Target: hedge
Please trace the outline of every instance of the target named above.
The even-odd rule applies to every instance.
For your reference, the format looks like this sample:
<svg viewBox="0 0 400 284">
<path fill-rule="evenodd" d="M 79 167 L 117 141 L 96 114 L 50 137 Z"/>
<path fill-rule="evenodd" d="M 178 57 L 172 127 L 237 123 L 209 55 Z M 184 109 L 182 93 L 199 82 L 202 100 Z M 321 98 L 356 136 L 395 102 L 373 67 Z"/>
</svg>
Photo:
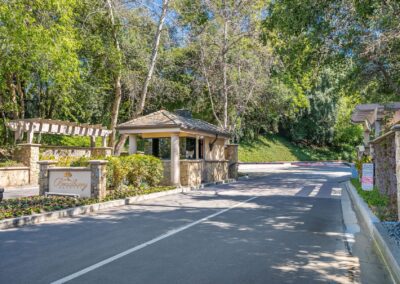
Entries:
<svg viewBox="0 0 400 284">
<path fill-rule="evenodd" d="M 151 155 L 135 154 L 134 155 L 124 156 L 98 157 L 90 157 L 92 158 L 84 157 L 62 157 L 58 158 L 56 166 L 70 167 L 87 167 L 89 164 L 89 160 L 97 159 L 102 160 L 107 160 L 107 189 L 119 189 L 123 185 L 138 187 L 142 185 L 153 187 L 159 184 L 163 176 L 163 166 L 161 160 Z M 55 160 L 55 156 L 41 157 L 44 159 Z"/>
</svg>

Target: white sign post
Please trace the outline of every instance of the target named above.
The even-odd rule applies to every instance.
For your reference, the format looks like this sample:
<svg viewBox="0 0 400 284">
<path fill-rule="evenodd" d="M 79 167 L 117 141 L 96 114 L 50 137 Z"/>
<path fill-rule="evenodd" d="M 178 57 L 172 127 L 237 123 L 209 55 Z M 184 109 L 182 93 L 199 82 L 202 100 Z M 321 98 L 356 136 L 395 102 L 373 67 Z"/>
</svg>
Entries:
<svg viewBox="0 0 400 284">
<path fill-rule="evenodd" d="M 366 163 L 362 164 L 362 177 L 361 181 L 362 185 L 362 189 L 367 191 L 371 191 L 373 190 L 374 180 L 374 164 L 372 163 Z"/>
<path fill-rule="evenodd" d="M 73 168 L 69 170 L 49 169 L 49 193 L 68 194 L 77 194 L 81 197 L 91 197 L 91 170 L 74 170 Z"/>
</svg>

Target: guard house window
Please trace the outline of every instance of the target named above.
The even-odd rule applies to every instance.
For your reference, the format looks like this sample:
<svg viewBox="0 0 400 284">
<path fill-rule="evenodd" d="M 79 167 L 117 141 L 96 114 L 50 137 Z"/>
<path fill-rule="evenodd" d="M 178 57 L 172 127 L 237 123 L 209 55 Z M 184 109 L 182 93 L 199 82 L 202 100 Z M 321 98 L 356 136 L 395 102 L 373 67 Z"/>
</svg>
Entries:
<svg viewBox="0 0 400 284">
<path fill-rule="evenodd" d="M 152 155 L 159 158 L 169 160 L 170 158 L 171 146 L 169 137 L 165 138 L 160 138 L 146 139 L 145 143 L 144 144 L 144 150 L 145 154 Z"/>
<path fill-rule="evenodd" d="M 189 137 L 185 138 L 181 138 L 180 141 L 180 158 L 183 159 L 196 159 L 196 139 L 194 138 Z"/>
</svg>

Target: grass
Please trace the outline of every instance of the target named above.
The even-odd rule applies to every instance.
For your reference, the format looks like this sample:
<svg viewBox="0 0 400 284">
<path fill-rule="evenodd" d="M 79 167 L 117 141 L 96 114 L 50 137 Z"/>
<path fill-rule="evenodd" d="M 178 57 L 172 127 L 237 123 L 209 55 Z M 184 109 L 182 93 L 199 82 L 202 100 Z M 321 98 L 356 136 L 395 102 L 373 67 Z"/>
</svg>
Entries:
<svg viewBox="0 0 400 284">
<path fill-rule="evenodd" d="M 13 160 L 8 160 L 4 161 L 0 161 L 0 168 L 5 167 L 13 167 L 24 166 L 23 164 Z"/>
<path fill-rule="evenodd" d="M 289 161 L 312 161 L 335 160 L 339 160 L 344 158 L 341 153 L 337 153 L 327 148 L 321 148 L 301 147 L 292 143 L 283 137 L 277 135 L 269 134 L 265 136 L 261 136 L 256 140 L 249 142 L 244 142 L 239 145 L 239 160 L 242 162 L 266 162 Z"/>
<path fill-rule="evenodd" d="M 350 181 L 356 189 L 361 198 L 366 202 L 376 216 L 382 221 L 397 221 L 397 209 L 395 206 L 391 206 L 390 202 L 389 197 L 384 195 L 379 192 L 378 188 L 374 187 L 372 191 L 367 191 L 363 190 L 361 184 L 359 180 L 354 178 Z"/>
</svg>

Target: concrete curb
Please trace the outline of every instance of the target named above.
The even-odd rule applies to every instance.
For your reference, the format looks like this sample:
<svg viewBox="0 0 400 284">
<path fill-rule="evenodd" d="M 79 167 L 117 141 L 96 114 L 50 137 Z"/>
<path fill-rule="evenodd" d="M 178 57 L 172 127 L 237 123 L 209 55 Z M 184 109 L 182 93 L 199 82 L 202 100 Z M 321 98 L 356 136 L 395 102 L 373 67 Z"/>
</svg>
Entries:
<svg viewBox="0 0 400 284">
<path fill-rule="evenodd" d="M 364 201 L 358 194 L 356 190 L 349 180 L 344 184 L 349 194 L 353 204 L 355 208 L 362 220 L 366 225 L 375 245 L 380 253 L 382 257 L 392 276 L 395 283 L 400 283 L 400 250 L 390 239 L 386 231 L 382 226 L 380 221 L 372 212 Z"/>
<path fill-rule="evenodd" d="M 170 190 L 141 195 L 115 200 L 104 202 L 81 206 L 61 210 L 18 217 L 2 220 L 0 222 L 0 230 L 2 230 L 29 225 L 39 224 L 48 221 L 52 221 L 63 218 L 86 214 L 104 209 L 132 204 L 142 201 L 175 194 L 187 192 L 207 186 L 230 183 L 236 181 L 232 179 L 229 179 L 224 181 L 211 183 L 195 187 L 182 187 Z"/>
</svg>

